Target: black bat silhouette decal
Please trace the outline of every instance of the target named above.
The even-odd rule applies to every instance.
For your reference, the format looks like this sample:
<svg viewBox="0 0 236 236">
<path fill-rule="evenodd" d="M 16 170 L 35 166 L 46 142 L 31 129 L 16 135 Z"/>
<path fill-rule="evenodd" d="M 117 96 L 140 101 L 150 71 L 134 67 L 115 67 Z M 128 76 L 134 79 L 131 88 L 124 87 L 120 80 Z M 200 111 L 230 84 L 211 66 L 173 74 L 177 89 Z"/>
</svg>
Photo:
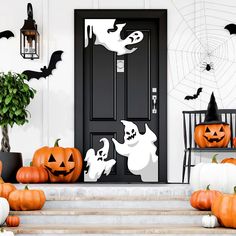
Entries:
<svg viewBox="0 0 236 236">
<path fill-rule="evenodd" d="M 48 68 L 45 66 L 39 70 L 41 70 L 41 72 L 35 71 L 27 70 L 21 73 L 24 74 L 28 77 L 28 81 L 29 80 L 34 78 L 39 80 L 39 79 L 43 77 L 45 78 L 52 74 L 52 72 L 56 67 L 57 62 L 62 61 L 61 56 L 63 52 L 64 51 L 59 50 L 54 52 L 53 53 L 51 56 Z"/>
<path fill-rule="evenodd" d="M 187 96 L 183 99 L 188 100 L 192 100 L 198 98 L 198 97 L 202 91 L 202 90 L 201 86 L 199 89 L 198 87 L 197 93 L 192 96 Z"/>
<path fill-rule="evenodd" d="M 227 29 L 229 31 L 230 35 L 232 34 L 236 34 L 236 24 L 229 24 L 225 26 L 224 29 Z"/>
<path fill-rule="evenodd" d="M 0 38 L 5 38 L 9 39 L 10 37 L 14 37 L 14 34 L 9 30 L 4 31 L 0 32 Z"/>
</svg>

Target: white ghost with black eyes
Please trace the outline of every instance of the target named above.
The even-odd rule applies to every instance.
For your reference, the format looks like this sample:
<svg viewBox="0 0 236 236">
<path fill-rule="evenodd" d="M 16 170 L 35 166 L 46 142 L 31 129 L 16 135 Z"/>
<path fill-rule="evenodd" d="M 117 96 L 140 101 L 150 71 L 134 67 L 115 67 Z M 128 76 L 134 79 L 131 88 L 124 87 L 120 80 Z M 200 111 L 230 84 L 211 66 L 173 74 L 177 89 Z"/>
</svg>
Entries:
<svg viewBox="0 0 236 236">
<path fill-rule="evenodd" d="M 149 182 L 158 181 L 158 157 L 156 154 L 157 149 L 154 143 L 157 139 L 156 135 L 151 131 L 147 124 L 145 124 L 146 131 L 144 134 L 140 134 L 137 126 L 133 122 L 129 121 L 122 120 L 122 122 L 125 127 L 124 132 L 125 132 L 124 137 L 124 143 L 122 144 L 118 142 L 113 138 L 112 140 L 115 146 L 117 152 L 121 155 L 128 157 L 128 170 L 135 175 L 140 175 L 143 182 Z"/>
<path fill-rule="evenodd" d="M 124 39 L 121 38 L 121 32 L 124 27 L 127 23 L 117 24 L 115 23 L 116 19 L 85 19 L 85 47 L 87 47 L 89 43 L 89 39 L 91 39 L 94 33 L 96 39 L 94 44 L 96 45 L 100 45 L 104 46 L 107 50 L 112 51 L 117 53 L 117 55 L 121 55 L 133 53 L 137 48 L 138 47 L 133 47 L 131 50 L 126 47 L 141 42 L 144 36 L 142 32 L 140 31 L 135 31 L 130 34 Z"/>
<path fill-rule="evenodd" d="M 87 162 L 87 167 L 89 167 L 87 173 L 85 173 L 85 181 L 90 182 L 95 182 L 100 178 L 103 173 L 107 175 L 109 175 L 112 168 L 115 164 L 117 162 L 113 159 L 106 161 L 104 160 L 108 157 L 109 147 L 109 142 L 106 138 L 102 138 L 99 142 L 103 142 L 103 147 L 97 151 L 96 155 L 95 152 L 95 150 L 91 148 L 91 149 L 88 150 L 85 157 L 85 161 Z"/>
</svg>

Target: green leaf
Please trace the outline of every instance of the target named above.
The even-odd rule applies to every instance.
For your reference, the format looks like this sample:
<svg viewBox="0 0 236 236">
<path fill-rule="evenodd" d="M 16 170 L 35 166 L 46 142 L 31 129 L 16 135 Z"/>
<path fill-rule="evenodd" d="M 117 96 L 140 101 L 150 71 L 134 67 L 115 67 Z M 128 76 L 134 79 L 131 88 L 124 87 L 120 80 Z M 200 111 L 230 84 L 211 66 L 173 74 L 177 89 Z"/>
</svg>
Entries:
<svg viewBox="0 0 236 236">
<path fill-rule="evenodd" d="M 13 103 L 16 105 L 20 104 L 18 103 L 20 102 L 16 99 L 13 99 Z"/>
<path fill-rule="evenodd" d="M 4 106 L 2 110 L 3 112 L 4 115 L 9 109 L 9 107 Z"/>
<path fill-rule="evenodd" d="M 23 112 L 21 111 L 23 110 L 19 109 L 15 111 L 15 115 L 17 116 L 21 114 Z"/>
<path fill-rule="evenodd" d="M 26 93 L 29 89 L 29 86 L 27 84 L 23 84 L 23 89 Z"/>
<path fill-rule="evenodd" d="M 5 104 L 7 105 L 11 102 L 12 98 L 12 95 L 8 95 L 5 100 Z"/>
</svg>

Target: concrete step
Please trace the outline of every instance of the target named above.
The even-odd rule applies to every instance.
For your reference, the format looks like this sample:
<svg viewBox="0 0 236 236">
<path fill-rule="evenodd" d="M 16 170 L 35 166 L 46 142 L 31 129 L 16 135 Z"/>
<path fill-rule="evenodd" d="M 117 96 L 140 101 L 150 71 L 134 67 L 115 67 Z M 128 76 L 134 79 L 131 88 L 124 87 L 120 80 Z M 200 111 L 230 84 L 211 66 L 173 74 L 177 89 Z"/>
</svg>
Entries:
<svg viewBox="0 0 236 236">
<path fill-rule="evenodd" d="M 184 224 L 201 225 L 201 220 L 202 216 L 211 213 L 189 209 L 141 209 L 135 208 L 131 209 L 121 209 L 117 208 L 103 209 L 82 208 L 80 209 L 46 209 L 38 211 L 11 211 L 10 214 L 20 216 L 21 222 L 23 224 L 53 224 L 57 221 L 57 224 L 77 225 L 86 224 L 105 224 L 103 225 L 110 224 L 114 225 L 125 224 L 163 224 L 167 223 L 172 224 Z"/>
<path fill-rule="evenodd" d="M 12 231 L 19 236 L 24 236 L 28 235 L 32 236 L 45 235 L 56 236 L 62 233 L 64 236 L 71 235 L 79 235 L 81 236 L 86 235 L 86 236 L 90 235 L 103 236 L 101 235 L 111 236 L 119 234 L 122 235 L 127 235 L 131 234 L 136 236 L 149 234 L 156 235 L 194 235 L 213 235 L 217 236 L 230 235 L 236 235 L 236 230 L 232 229 L 220 228 L 222 227 L 208 229 L 200 226 L 193 226 L 184 224 L 180 225 L 161 224 L 161 225 L 156 224 L 152 225 L 151 224 L 147 225 L 138 224 L 130 225 L 126 224 L 122 225 L 108 225 L 106 224 L 102 225 L 98 224 L 92 225 L 71 225 L 69 226 L 65 224 L 63 225 L 50 225 L 22 225 L 16 228 L 6 228 Z"/>
<path fill-rule="evenodd" d="M 188 200 L 184 200 L 187 198 L 185 198 L 182 200 L 170 199 L 166 200 L 162 199 L 163 200 L 147 201 L 127 200 L 127 199 L 116 201 L 118 200 L 72 200 L 66 201 L 62 200 L 52 201 L 46 201 L 45 206 L 44 204 L 44 209 L 62 209 L 89 208 L 114 208 L 112 207 L 121 208 L 146 208 L 153 209 L 174 208 L 174 209 L 179 208 L 192 209 L 190 205 Z"/>
<path fill-rule="evenodd" d="M 187 184 L 80 184 L 77 183 L 73 184 L 30 184 L 28 188 L 35 189 L 41 189 L 45 192 L 47 200 L 56 201 L 80 200 L 99 201 L 109 201 L 107 200 L 116 201 L 146 201 L 169 200 L 187 200 L 191 194 L 191 187 Z M 15 184 L 18 189 L 24 188 L 25 185 L 21 184 Z"/>
</svg>

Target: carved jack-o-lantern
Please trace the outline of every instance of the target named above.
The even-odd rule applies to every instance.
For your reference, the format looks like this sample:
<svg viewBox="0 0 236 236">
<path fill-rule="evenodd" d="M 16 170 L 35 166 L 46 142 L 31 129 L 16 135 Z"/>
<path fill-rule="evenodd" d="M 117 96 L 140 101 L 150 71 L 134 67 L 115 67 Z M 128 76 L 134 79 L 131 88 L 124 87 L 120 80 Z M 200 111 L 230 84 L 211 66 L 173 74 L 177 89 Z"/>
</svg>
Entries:
<svg viewBox="0 0 236 236">
<path fill-rule="evenodd" d="M 229 124 L 226 123 L 221 120 L 221 116 L 218 113 L 218 108 L 215 100 L 214 93 L 212 93 L 208 106 L 204 122 L 203 122 L 199 124 L 195 127 L 194 137 L 195 141 L 200 148 L 214 148 L 212 147 L 220 148 L 227 147 L 231 137 L 231 133 Z"/>
<path fill-rule="evenodd" d="M 196 125 L 194 136 L 195 141 L 198 145 L 200 148 L 213 147 L 222 148 L 227 146 L 230 140 L 231 135 L 230 128 L 228 124 L 202 124 L 197 126 Z"/>
<path fill-rule="evenodd" d="M 74 148 L 65 148 L 59 147 L 58 143 L 59 139 L 55 143 L 54 147 L 50 148 L 51 147 L 43 147 L 37 150 L 34 155 L 33 160 L 33 166 L 43 166 L 48 170 L 49 174 L 49 178 L 51 182 L 74 182 L 78 179 L 80 175 L 82 170 L 82 166 L 83 162 L 82 157 L 78 149 Z"/>
</svg>

